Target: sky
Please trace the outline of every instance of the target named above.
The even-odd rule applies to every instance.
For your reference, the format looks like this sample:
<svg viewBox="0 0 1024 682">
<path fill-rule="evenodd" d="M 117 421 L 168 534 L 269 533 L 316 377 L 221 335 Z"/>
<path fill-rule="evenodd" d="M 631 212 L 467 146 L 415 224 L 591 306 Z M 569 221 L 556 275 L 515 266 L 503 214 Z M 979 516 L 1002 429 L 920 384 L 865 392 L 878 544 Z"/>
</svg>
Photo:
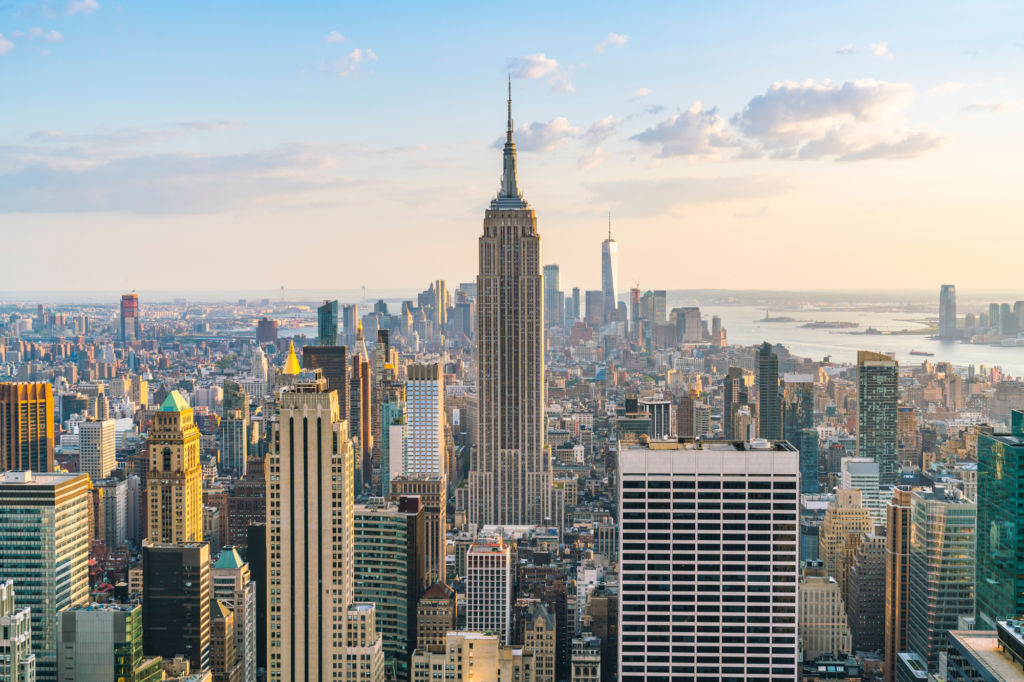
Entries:
<svg viewBox="0 0 1024 682">
<path fill-rule="evenodd" d="M 14 1 L 0 8 L 0 291 L 426 288 L 430 280 L 473 281 L 484 210 L 498 189 L 510 74 L 520 187 L 537 214 L 544 261 L 561 265 L 562 288 L 600 288 L 600 250 L 611 211 L 612 234 L 618 243 L 620 290 L 638 281 L 643 289 L 916 289 L 1018 288 L 1024 164 L 1024 2 L 427 3 Z"/>
</svg>

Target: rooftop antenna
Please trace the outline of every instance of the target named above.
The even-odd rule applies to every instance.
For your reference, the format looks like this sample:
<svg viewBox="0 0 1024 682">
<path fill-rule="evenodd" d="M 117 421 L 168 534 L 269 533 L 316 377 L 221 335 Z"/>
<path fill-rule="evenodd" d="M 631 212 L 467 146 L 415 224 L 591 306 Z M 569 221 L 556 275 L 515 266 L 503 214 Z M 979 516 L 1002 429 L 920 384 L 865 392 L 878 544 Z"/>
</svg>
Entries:
<svg viewBox="0 0 1024 682">
<path fill-rule="evenodd" d="M 610 211 L 609 209 L 608 216 L 608 236 L 609 242 L 611 239 L 611 226 Z"/>
</svg>

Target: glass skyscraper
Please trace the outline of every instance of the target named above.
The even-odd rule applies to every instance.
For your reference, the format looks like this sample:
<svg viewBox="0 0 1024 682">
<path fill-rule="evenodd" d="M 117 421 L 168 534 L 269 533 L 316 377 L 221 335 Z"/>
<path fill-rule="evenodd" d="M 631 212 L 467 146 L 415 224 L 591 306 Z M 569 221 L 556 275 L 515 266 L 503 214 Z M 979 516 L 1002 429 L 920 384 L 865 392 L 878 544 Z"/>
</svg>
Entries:
<svg viewBox="0 0 1024 682">
<path fill-rule="evenodd" d="M 329 347 L 337 346 L 338 324 L 338 300 L 328 301 L 325 300 L 323 305 L 318 308 L 318 329 L 319 345 Z"/>
<path fill-rule="evenodd" d="M 996 620 L 1006 620 L 1024 612 L 1024 592 L 1024 577 L 1018 570 L 1018 564 L 1024 561 L 1024 549 L 1018 546 L 1024 530 L 1024 507 L 1020 503 L 1024 494 L 1017 486 L 1024 486 L 1024 411 L 1015 410 L 1011 412 L 1012 436 L 996 435 L 990 432 L 983 432 L 978 435 L 978 485 L 977 499 L 978 515 L 977 574 L 981 579 L 977 584 L 976 607 L 976 623 L 979 630 L 996 630 Z"/>
<path fill-rule="evenodd" d="M 758 398 L 759 406 L 759 438 L 771 440 L 782 440 L 782 427 L 781 404 L 779 392 L 779 369 L 778 356 L 773 352 L 771 343 L 765 341 L 760 348 L 758 353 L 759 371 L 758 378 L 759 394 Z"/>
<path fill-rule="evenodd" d="M 618 279 L 617 252 L 617 243 L 611 238 L 610 217 L 609 213 L 608 237 L 602 244 L 602 291 L 604 295 L 604 316 L 606 317 L 617 309 L 617 302 L 616 304 Z"/>
<path fill-rule="evenodd" d="M 956 333 L 956 293 L 954 285 L 942 285 L 940 291 L 939 314 L 939 336 L 943 338 L 954 338 Z"/>
<path fill-rule="evenodd" d="M 783 383 L 782 408 L 782 438 L 797 448 L 799 454 L 801 482 L 800 488 L 801 494 L 815 494 L 819 493 L 818 433 L 814 426 L 814 403 L 815 385 L 812 377 L 806 375 L 806 381 L 788 381 Z"/>
<path fill-rule="evenodd" d="M 899 481 L 897 418 L 899 367 L 897 362 L 887 355 L 868 351 L 858 351 L 858 409 L 857 456 L 874 458 L 879 464 L 879 486 L 896 485 Z"/>
</svg>

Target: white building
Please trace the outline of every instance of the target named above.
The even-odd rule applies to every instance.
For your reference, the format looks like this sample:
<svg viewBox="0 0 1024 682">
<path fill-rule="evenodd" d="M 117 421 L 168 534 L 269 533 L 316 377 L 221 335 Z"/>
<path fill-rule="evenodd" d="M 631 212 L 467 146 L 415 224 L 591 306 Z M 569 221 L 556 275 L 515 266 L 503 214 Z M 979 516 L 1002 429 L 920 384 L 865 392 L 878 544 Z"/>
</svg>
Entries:
<svg viewBox="0 0 1024 682">
<path fill-rule="evenodd" d="M 512 591 L 512 561 L 511 546 L 499 539 L 493 543 L 480 542 L 472 545 L 467 553 L 466 568 L 468 578 L 467 587 L 467 628 L 472 631 L 481 632 L 491 631 L 498 635 L 501 643 L 510 644 L 512 633 L 511 621 Z"/>
<path fill-rule="evenodd" d="M 862 504 L 868 508 L 873 523 L 884 525 L 886 521 L 886 513 L 885 504 L 888 499 L 881 499 L 879 488 L 879 465 L 873 458 L 859 457 L 843 457 L 841 461 L 841 489 L 847 490 L 858 489 L 862 491 Z"/>
<path fill-rule="evenodd" d="M 403 471 L 405 475 L 445 475 L 445 445 L 444 428 L 445 422 L 443 365 L 439 364 L 407 366 L 406 402 L 408 427 L 407 432 L 406 461 Z"/>
<path fill-rule="evenodd" d="M 115 552 L 120 544 L 128 541 L 129 501 L 129 481 L 113 478 L 94 481 L 94 487 L 102 491 L 102 510 L 104 526 L 104 541 L 108 549 Z"/>
<path fill-rule="evenodd" d="M 116 455 L 116 424 L 112 418 L 102 420 L 90 420 L 79 423 L 79 467 L 81 472 L 89 474 L 91 481 L 95 482 L 107 478 L 113 470 L 117 468 Z"/>
<path fill-rule="evenodd" d="M 238 659 L 242 661 L 242 682 L 253 682 L 256 678 L 257 667 L 256 654 L 256 584 L 251 580 L 248 564 L 243 562 L 233 546 L 225 546 L 216 563 L 211 569 L 212 599 L 219 600 L 233 612 L 235 624 L 235 648 Z"/>
</svg>

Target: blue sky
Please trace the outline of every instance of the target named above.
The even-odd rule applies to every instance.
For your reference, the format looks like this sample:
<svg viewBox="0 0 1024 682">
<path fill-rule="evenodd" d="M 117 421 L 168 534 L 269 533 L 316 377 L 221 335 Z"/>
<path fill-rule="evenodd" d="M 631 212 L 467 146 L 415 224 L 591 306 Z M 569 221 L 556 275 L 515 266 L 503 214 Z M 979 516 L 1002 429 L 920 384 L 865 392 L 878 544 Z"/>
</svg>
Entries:
<svg viewBox="0 0 1024 682">
<path fill-rule="evenodd" d="M 1019 238 L 1024 5 L 1020 3 L 443 3 L 146 3 L 73 0 L 48 3 L 9 3 L 0 9 L 0 87 L 5 94 L 0 139 L 0 240 L 74 244 L 78 258 L 118 267 L 40 269 L 26 258 L 0 272 L 0 289 L 119 289 L 127 277 L 140 288 L 158 288 L 169 274 L 200 289 L 263 287 L 280 280 L 296 288 L 408 287 L 439 278 L 463 282 L 474 275 L 482 211 L 498 185 L 507 75 L 511 70 L 521 188 L 537 212 L 546 261 L 562 264 L 564 286 L 596 287 L 606 211 L 612 211 L 624 285 L 635 275 L 646 288 L 935 288 L 949 278 L 950 244 L 967 244 L 984 260 Z M 956 277 L 959 286 L 1014 287 L 1020 276 L 1001 268 L 963 267 Z M 720 262 L 737 248 L 750 267 L 726 273 Z M 786 264 L 767 274 L 758 261 Z M 850 261 L 859 257 L 875 264 L 868 271 Z"/>
</svg>

